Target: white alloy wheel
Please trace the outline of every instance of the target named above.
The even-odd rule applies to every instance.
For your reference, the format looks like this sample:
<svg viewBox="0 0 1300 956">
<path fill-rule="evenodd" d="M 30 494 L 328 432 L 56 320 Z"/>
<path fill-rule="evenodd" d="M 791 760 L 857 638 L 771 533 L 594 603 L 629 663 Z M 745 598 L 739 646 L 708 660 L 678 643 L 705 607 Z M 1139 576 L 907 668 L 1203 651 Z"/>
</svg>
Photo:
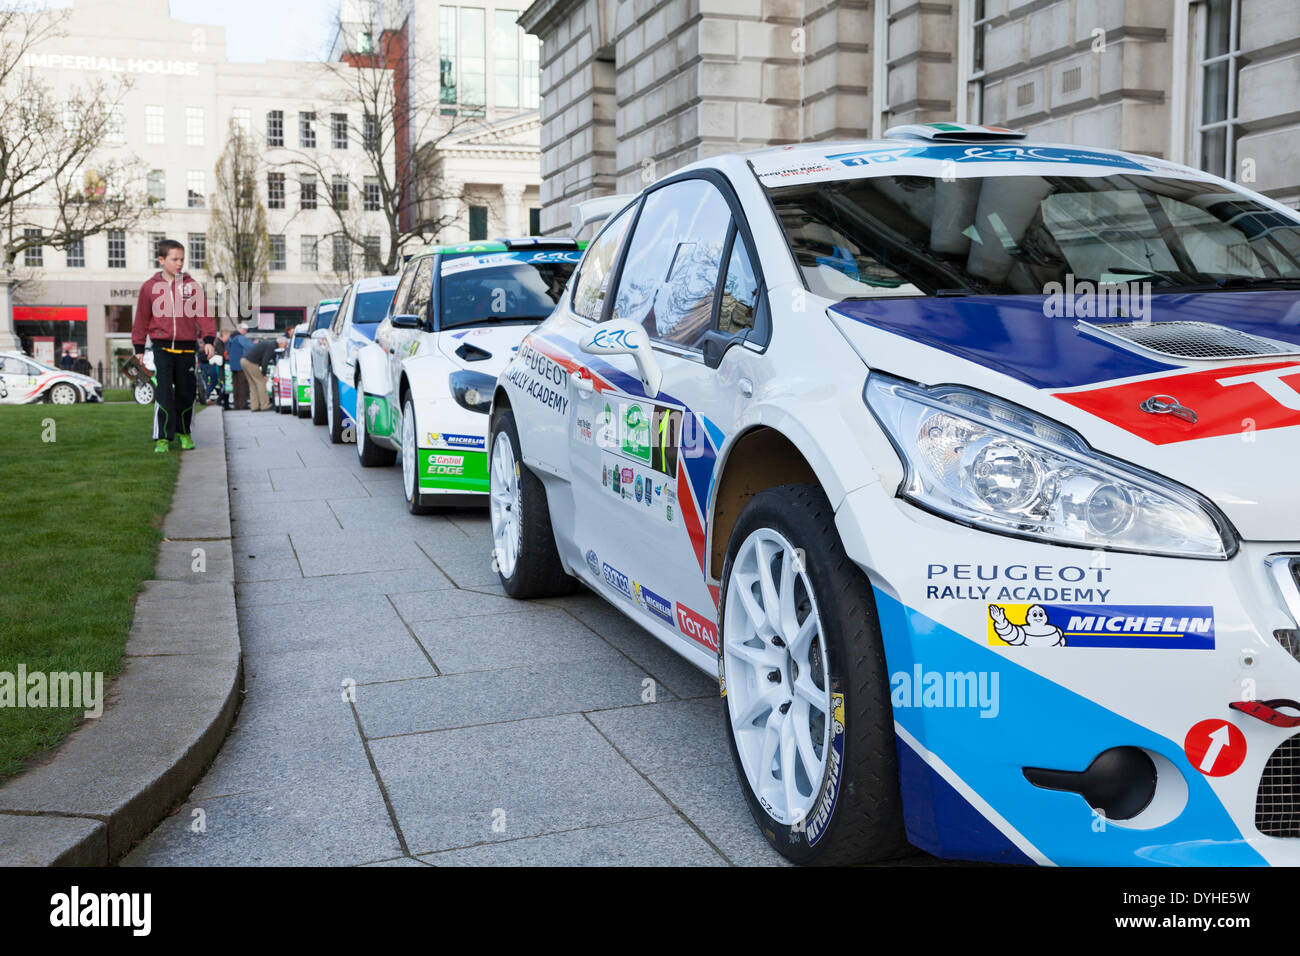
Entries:
<svg viewBox="0 0 1300 956">
<path fill-rule="evenodd" d="M 75 387 L 66 383 L 58 383 L 52 387 L 49 394 L 51 403 L 61 405 L 69 405 L 77 403 L 78 397 Z"/>
<path fill-rule="evenodd" d="M 134 398 L 137 403 L 143 405 L 148 405 L 153 403 L 155 391 L 152 383 L 135 384 L 134 391 Z"/>
<path fill-rule="evenodd" d="M 413 404 L 408 401 L 404 410 L 402 425 L 401 454 L 404 489 L 408 502 L 416 502 L 419 492 L 418 481 L 419 455 L 416 443 L 416 429 Z"/>
<path fill-rule="evenodd" d="M 799 551 L 782 535 L 771 528 L 759 527 L 742 542 L 731 568 L 722 638 L 728 710 L 737 750 L 749 787 L 772 818 L 787 826 L 806 821 L 822 786 L 831 738 L 833 720 L 825 638 L 816 601 Z"/>
<path fill-rule="evenodd" d="M 521 539 L 521 499 L 518 467 L 510 437 L 503 431 L 498 433 L 493 446 L 490 479 L 490 514 L 495 553 L 500 573 L 507 578 L 513 575 L 519 555 Z"/>
<path fill-rule="evenodd" d="M 358 458 L 364 458 L 366 418 L 365 396 L 359 381 L 356 387 L 356 409 L 357 413 L 354 420 L 354 433 Z"/>
</svg>

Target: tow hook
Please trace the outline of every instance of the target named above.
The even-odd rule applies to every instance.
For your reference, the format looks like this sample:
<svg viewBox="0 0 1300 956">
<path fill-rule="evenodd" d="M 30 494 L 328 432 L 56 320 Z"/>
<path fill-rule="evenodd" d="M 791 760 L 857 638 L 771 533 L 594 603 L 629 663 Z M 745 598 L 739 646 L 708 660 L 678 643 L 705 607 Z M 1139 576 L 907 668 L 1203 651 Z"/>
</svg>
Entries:
<svg viewBox="0 0 1300 956">
<path fill-rule="evenodd" d="M 1293 715 L 1280 712 L 1278 708 L 1284 707 L 1300 712 L 1300 703 L 1293 700 L 1280 698 L 1264 701 L 1252 700 L 1230 702 L 1229 707 L 1247 714 L 1273 726 L 1289 728 L 1300 726 L 1300 715 Z"/>
</svg>

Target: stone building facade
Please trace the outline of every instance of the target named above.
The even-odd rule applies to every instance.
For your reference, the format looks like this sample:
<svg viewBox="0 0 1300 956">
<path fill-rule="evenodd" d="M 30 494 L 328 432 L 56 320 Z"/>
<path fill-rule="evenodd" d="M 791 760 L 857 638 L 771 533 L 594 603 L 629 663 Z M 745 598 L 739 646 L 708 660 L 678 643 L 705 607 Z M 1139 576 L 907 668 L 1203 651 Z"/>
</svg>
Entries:
<svg viewBox="0 0 1300 956">
<path fill-rule="evenodd" d="M 942 120 L 1005 124 L 1026 130 L 1033 138 L 1119 148 L 1161 156 L 1211 170 L 1294 205 L 1300 204 L 1300 4 L 1293 0 L 536 0 L 519 18 L 525 29 L 541 39 L 542 229 L 552 233 L 568 229 L 571 203 L 632 190 L 685 164 L 713 154 L 804 140 L 878 137 L 891 125 Z"/>
</svg>

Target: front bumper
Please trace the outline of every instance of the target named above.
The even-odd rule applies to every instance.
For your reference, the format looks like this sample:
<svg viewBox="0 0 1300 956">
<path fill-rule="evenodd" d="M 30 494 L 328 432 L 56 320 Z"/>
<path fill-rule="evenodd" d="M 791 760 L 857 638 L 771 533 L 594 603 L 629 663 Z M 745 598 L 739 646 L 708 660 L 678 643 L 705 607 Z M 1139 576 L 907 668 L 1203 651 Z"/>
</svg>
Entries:
<svg viewBox="0 0 1300 956">
<path fill-rule="evenodd" d="M 1227 707 L 1232 700 L 1300 697 L 1300 663 L 1273 634 L 1298 627 L 1266 562 L 1270 555 L 1300 551 L 1300 544 L 1246 543 L 1230 561 L 1205 561 L 1091 551 L 1009 538 L 966 528 L 913 508 L 875 483 L 846 495 L 836 519 L 847 550 L 873 583 L 890 679 L 905 812 L 911 842 L 939 856 L 1076 865 L 1247 865 L 1300 863 L 1300 837 L 1270 836 L 1256 825 L 1257 795 L 1271 757 L 1298 730 L 1275 727 Z M 1157 769 L 1154 793 L 1144 810 L 1125 820 L 1107 820 L 1077 792 L 1043 789 L 1026 780 L 1025 767 L 1083 772 L 1099 754 L 1117 747 L 1140 747 Z M 1269 770 L 1271 794 L 1261 822 L 1274 833 L 1291 804 L 1300 811 L 1300 772 L 1293 781 L 1278 759 Z"/>
</svg>

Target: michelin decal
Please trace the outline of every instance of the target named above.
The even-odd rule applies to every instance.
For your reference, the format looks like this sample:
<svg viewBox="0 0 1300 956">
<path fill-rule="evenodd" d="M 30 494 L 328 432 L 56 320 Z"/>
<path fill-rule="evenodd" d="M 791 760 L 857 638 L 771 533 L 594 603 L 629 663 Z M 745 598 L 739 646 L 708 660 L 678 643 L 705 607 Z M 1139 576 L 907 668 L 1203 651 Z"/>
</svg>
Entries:
<svg viewBox="0 0 1300 956">
<path fill-rule="evenodd" d="M 1169 649 L 1213 649 L 1215 645 L 1214 611 L 1211 606 L 1006 604 L 988 604 L 987 609 L 987 635 L 989 645 L 1027 647 L 1091 647 Z"/>
</svg>

